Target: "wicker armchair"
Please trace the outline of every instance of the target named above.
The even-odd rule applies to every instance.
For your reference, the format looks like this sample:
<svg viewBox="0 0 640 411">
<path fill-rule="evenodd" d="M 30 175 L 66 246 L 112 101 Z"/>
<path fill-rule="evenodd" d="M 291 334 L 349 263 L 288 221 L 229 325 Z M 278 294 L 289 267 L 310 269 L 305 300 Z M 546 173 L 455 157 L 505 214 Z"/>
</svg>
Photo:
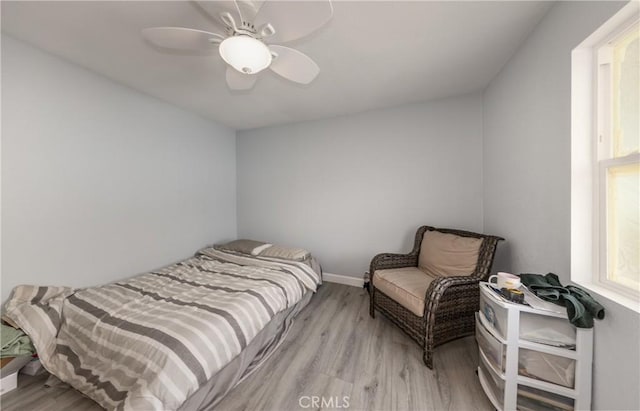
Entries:
<svg viewBox="0 0 640 411">
<path fill-rule="evenodd" d="M 433 351 L 435 347 L 449 341 L 472 334 L 475 330 L 475 313 L 479 308 L 479 282 L 487 279 L 490 273 L 497 245 L 502 238 L 459 230 L 445 229 L 423 226 L 417 230 L 414 247 L 409 254 L 378 254 L 371 260 L 370 271 L 372 280 L 370 286 L 370 316 L 375 317 L 376 308 L 419 344 L 423 349 L 423 360 L 427 367 L 433 369 Z M 418 267 L 419 256 L 424 235 L 428 231 L 435 231 L 446 234 L 481 239 L 475 269 L 471 274 L 456 276 L 436 276 L 428 286 L 425 297 L 423 315 L 419 316 L 399 303 L 376 287 L 376 271 L 409 267 Z"/>
</svg>

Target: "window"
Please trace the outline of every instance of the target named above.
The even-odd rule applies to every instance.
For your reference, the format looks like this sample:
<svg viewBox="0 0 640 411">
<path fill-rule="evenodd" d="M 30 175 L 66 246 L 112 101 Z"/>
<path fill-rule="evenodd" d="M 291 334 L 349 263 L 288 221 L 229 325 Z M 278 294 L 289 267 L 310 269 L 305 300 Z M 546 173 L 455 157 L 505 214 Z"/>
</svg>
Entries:
<svg viewBox="0 0 640 411">
<path fill-rule="evenodd" d="M 620 297 L 640 313 L 640 187 L 640 29 L 637 4 L 630 3 L 573 51 L 572 60 L 572 280 L 620 302 Z"/>
<path fill-rule="evenodd" d="M 639 132 L 640 120 L 640 52 L 640 35 L 638 21 L 626 26 L 622 25 L 620 32 L 616 33 L 597 49 L 597 151 L 598 173 L 596 180 L 600 205 L 597 237 L 600 239 L 599 256 L 599 281 L 610 286 L 619 287 L 621 292 L 630 291 L 632 295 L 640 290 L 640 167 L 639 158 L 640 136 Z"/>
</svg>

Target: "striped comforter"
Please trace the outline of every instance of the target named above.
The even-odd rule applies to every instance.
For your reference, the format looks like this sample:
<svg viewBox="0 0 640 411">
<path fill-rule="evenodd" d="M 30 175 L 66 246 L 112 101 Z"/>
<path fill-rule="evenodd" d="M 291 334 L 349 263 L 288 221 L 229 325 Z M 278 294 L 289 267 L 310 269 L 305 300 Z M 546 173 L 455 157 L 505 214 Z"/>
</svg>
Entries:
<svg viewBox="0 0 640 411">
<path fill-rule="evenodd" d="M 6 315 L 30 336 L 46 369 L 108 409 L 137 410 L 174 410 L 219 370 L 234 358 L 277 313 L 297 303 L 308 290 L 315 291 L 320 281 L 319 275 L 303 263 L 275 261 L 226 253 L 208 247 L 193 257 L 160 270 L 104 286 L 77 290 L 64 287 L 17 286 L 6 306 Z"/>
</svg>

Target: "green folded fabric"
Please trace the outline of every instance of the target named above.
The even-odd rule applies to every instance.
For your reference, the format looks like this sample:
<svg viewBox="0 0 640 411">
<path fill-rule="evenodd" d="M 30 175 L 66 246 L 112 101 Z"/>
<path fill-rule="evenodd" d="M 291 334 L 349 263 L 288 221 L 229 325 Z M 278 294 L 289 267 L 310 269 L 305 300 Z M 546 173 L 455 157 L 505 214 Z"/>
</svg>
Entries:
<svg viewBox="0 0 640 411">
<path fill-rule="evenodd" d="M 584 306 L 580 302 L 580 301 L 570 294 L 563 294 L 563 301 L 565 302 L 565 306 L 567 310 L 567 314 L 571 323 L 575 326 L 579 328 L 592 328 L 594 324 L 593 317 L 590 312 L 586 310 Z"/>
<path fill-rule="evenodd" d="M 592 328 L 594 323 L 593 318 L 603 319 L 605 314 L 602 306 L 585 291 L 578 287 L 570 285 L 566 287 L 562 286 L 557 275 L 549 272 L 547 275 L 533 274 L 520 274 L 521 282 L 535 294 L 540 298 L 546 301 L 561 305 L 566 308 L 569 321 L 575 326 L 579 328 Z"/>
<path fill-rule="evenodd" d="M 557 287 L 561 287 L 564 288 L 560 282 L 558 277 L 556 274 L 552 273 L 549 273 L 544 276 L 544 277 L 547 282 L 553 286 Z"/>
<path fill-rule="evenodd" d="M 568 290 L 561 286 L 556 277 L 554 282 L 553 277 L 549 277 L 536 274 L 520 274 L 521 282 L 526 286 L 540 298 L 544 300 L 564 306 L 561 296 L 563 294 L 568 294 Z"/>
<path fill-rule="evenodd" d="M 605 310 L 603 306 L 599 303 L 588 293 L 582 289 L 576 286 L 568 285 L 566 288 L 570 291 L 571 295 L 575 296 L 582 304 L 592 316 L 598 319 L 604 319 L 605 315 Z"/>
<path fill-rule="evenodd" d="M 0 341 L 1 347 L 0 354 L 0 358 L 33 355 L 36 351 L 29 337 L 21 330 L 2 324 L 0 326 Z"/>
</svg>

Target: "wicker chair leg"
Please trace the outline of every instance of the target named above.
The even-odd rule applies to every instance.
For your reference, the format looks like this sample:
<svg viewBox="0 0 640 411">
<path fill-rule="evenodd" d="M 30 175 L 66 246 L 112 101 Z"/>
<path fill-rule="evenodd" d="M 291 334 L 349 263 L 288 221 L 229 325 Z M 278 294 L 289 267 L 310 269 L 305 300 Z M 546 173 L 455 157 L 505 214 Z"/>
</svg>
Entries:
<svg viewBox="0 0 640 411">
<path fill-rule="evenodd" d="M 371 318 L 375 318 L 374 296 L 374 291 L 373 286 L 370 291 L 370 302 L 369 313 L 371 317 Z"/>
<path fill-rule="evenodd" d="M 423 361 L 426 366 L 430 369 L 433 370 L 433 349 L 431 348 L 427 348 L 426 345 L 423 349 Z"/>
</svg>

